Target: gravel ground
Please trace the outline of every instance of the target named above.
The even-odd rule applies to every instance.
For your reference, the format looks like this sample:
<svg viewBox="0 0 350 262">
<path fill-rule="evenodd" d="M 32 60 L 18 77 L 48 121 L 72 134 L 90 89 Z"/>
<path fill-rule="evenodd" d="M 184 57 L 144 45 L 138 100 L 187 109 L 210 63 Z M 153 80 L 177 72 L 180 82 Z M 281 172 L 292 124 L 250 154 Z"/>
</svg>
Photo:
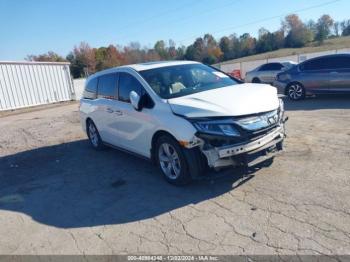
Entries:
<svg viewBox="0 0 350 262">
<path fill-rule="evenodd" d="M 70 104 L 43 110 L 0 117 L 0 254 L 226 254 L 350 254 L 350 97 L 316 98 L 287 105 L 289 120 L 287 127 L 288 135 L 285 145 L 285 152 L 279 156 L 271 167 L 257 170 L 243 181 L 239 170 L 232 170 L 221 178 L 198 181 L 186 187 L 174 187 L 165 182 L 156 168 L 148 162 L 112 149 L 97 152 L 90 148 L 85 136 L 80 127 L 78 116 L 78 104 Z"/>
</svg>

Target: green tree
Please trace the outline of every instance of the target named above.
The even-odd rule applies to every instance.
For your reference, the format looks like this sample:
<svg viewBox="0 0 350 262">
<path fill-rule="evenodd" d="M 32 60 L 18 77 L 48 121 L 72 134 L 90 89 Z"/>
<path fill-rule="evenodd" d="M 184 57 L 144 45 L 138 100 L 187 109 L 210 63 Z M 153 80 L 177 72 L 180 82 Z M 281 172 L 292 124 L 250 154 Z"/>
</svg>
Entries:
<svg viewBox="0 0 350 262">
<path fill-rule="evenodd" d="M 349 36 L 350 34 L 350 20 L 348 20 L 341 22 L 342 37 L 343 36 Z"/>
<path fill-rule="evenodd" d="M 240 51 L 239 56 L 247 56 L 255 54 L 256 50 L 256 39 L 249 34 L 250 33 L 246 33 L 242 35 L 239 38 Z"/>
<path fill-rule="evenodd" d="M 256 49 L 257 53 L 267 52 L 268 51 L 272 51 L 274 48 L 273 44 L 274 46 L 273 40 L 274 42 L 273 36 L 274 35 L 264 28 L 260 28 L 259 31 L 259 37 L 256 44 Z"/>
<path fill-rule="evenodd" d="M 231 59 L 230 52 L 232 48 L 232 43 L 229 37 L 225 36 L 221 38 L 219 42 L 219 46 L 221 50 L 223 53 L 222 59 L 225 60 Z"/>
<path fill-rule="evenodd" d="M 176 53 L 177 51 L 177 55 L 176 59 L 181 60 L 185 59 L 186 48 L 185 46 L 181 46 L 177 48 Z"/>
<path fill-rule="evenodd" d="M 319 43 L 323 43 L 324 40 L 328 38 L 331 32 L 331 29 L 334 23 L 334 20 L 328 15 L 322 15 L 318 20 L 316 26 L 317 31 L 316 32 L 315 38 Z"/>
<path fill-rule="evenodd" d="M 305 26 L 305 25 L 296 14 L 292 14 L 287 16 L 286 16 L 284 21 L 282 23 L 282 30 L 284 30 L 287 34 L 286 38 L 285 39 L 285 46 L 287 47 L 291 47 L 295 48 L 298 47 L 302 47 L 313 40 L 313 34 L 311 30 Z"/>
<path fill-rule="evenodd" d="M 160 40 L 156 42 L 154 46 L 154 50 L 158 53 L 161 59 L 166 60 L 169 58 L 168 55 L 168 53 L 165 42 L 162 40 Z"/>
<path fill-rule="evenodd" d="M 207 64 L 212 64 L 217 62 L 220 61 L 221 57 L 222 57 L 223 53 L 220 47 L 214 37 L 210 34 L 205 34 L 203 38 L 204 45 L 204 49 L 202 55 L 202 62 L 206 63 Z"/>
<path fill-rule="evenodd" d="M 200 37 L 195 40 L 195 41 L 192 45 L 188 46 L 185 56 L 187 58 L 185 59 L 197 61 L 202 61 L 203 57 L 204 47 L 204 42 L 203 38 Z"/>
</svg>

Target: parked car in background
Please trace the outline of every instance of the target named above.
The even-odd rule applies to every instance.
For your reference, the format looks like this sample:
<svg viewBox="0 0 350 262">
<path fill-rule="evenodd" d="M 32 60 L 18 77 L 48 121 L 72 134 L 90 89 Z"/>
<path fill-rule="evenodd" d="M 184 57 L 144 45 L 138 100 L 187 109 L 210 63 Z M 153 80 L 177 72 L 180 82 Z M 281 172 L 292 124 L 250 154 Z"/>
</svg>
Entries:
<svg viewBox="0 0 350 262">
<path fill-rule="evenodd" d="M 185 184 L 193 179 L 203 177 L 208 166 L 215 169 L 232 166 L 254 166 L 260 163 L 271 163 L 274 156 L 281 150 L 284 137 L 283 101 L 278 98 L 276 88 L 269 85 L 244 84 L 213 68 L 196 62 L 186 61 L 173 61 L 169 62 L 156 62 L 117 67 L 94 74 L 87 79 L 84 95 L 80 103 L 80 113 L 83 130 L 86 131 L 91 144 L 96 149 L 101 149 L 106 144 L 151 160 L 158 165 L 166 180 L 174 184 Z"/>
<path fill-rule="evenodd" d="M 275 80 L 277 74 L 285 70 L 287 70 L 296 65 L 296 63 L 287 61 L 288 62 L 279 62 L 267 63 L 260 66 L 251 71 L 247 72 L 245 78 L 245 82 L 248 83 L 263 83 L 272 84 Z"/>
<path fill-rule="evenodd" d="M 280 93 L 287 95 L 292 100 L 302 100 L 306 95 L 317 94 L 350 94 L 350 54 L 337 54 L 333 55 L 329 55 L 315 58 L 305 61 L 294 67 L 288 70 L 278 74 L 276 80 L 273 85 L 277 87 Z"/>
<path fill-rule="evenodd" d="M 232 70 L 231 72 L 227 73 L 229 75 L 239 80 L 242 80 L 241 71 L 239 70 Z"/>
</svg>

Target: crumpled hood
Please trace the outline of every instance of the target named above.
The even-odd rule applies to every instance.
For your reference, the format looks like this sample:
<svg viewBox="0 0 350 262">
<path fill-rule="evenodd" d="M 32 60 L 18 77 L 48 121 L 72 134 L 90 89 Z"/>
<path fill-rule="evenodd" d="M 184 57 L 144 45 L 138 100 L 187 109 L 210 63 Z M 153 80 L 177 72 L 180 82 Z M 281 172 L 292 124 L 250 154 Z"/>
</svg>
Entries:
<svg viewBox="0 0 350 262">
<path fill-rule="evenodd" d="M 168 99 L 168 103 L 170 104 L 172 111 L 176 114 L 182 115 L 189 118 L 196 117 L 208 117 L 231 116 L 237 116 L 246 115 L 270 111 L 277 109 L 279 106 L 279 102 L 276 88 L 269 85 L 261 84 L 252 84 L 248 83 L 246 84 L 241 84 L 214 89 L 193 94 L 177 98 Z"/>
</svg>

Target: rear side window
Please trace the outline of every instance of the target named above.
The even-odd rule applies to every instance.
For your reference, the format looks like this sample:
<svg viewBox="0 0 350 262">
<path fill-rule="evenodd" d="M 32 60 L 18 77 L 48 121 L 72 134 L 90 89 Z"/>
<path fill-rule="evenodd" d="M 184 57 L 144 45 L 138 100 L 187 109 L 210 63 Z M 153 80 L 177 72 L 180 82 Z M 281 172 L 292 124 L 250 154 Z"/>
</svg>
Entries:
<svg viewBox="0 0 350 262">
<path fill-rule="evenodd" d="M 98 78 L 96 77 L 94 78 L 89 81 L 88 82 L 86 86 L 85 90 L 92 93 L 97 93 L 97 88 Z"/>
<path fill-rule="evenodd" d="M 260 71 L 277 71 L 282 69 L 283 67 L 283 65 L 279 63 L 269 63 L 271 64 L 266 64 L 262 66 L 259 70 Z"/>
<path fill-rule="evenodd" d="M 301 65 L 301 70 L 309 71 L 314 70 L 326 70 L 345 69 L 350 68 L 350 57 L 342 56 L 336 56 L 332 57 L 327 57 L 316 59 L 309 61 L 308 61 Z"/>
<path fill-rule="evenodd" d="M 350 57 L 342 56 L 334 56 L 332 57 L 326 57 L 314 59 L 306 62 L 300 65 L 300 69 L 303 70 L 307 71 L 316 70 L 326 70 L 341 69 L 345 69 L 350 68 Z"/>
<path fill-rule="evenodd" d="M 322 64 L 324 64 L 327 62 L 323 59 L 313 59 L 315 60 L 308 61 L 302 64 L 300 67 L 301 70 L 309 71 L 314 70 L 321 70 L 322 68 Z"/>
<path fill-rule="evenodd" d="M 332 57 L 330 60 L 330 65 L 331 69 L 350 69 L 350 57 L 344 56 L 341 56 L 337 57 Z"/>
<path fill-rule="evenodd" d="M 119 76 L 119 100 L 121 101 L 130 103 L 130 93 L 131 91 L 135 91 L 137 93 L 141 96 L 142 94 L 142 90 L 143 86 L 142 85 L 136 78 L 131 75 L 127 73 L 120 73 Z"/>
<path fill-rule="evenodd" d="M 117 97 L 117 74 L 115 73 L 111 74 L 108 74 L 100 76 L 98 82 L 98 96 L 101 97 L 111 99 L 116 99 Z"/>
</svg>

